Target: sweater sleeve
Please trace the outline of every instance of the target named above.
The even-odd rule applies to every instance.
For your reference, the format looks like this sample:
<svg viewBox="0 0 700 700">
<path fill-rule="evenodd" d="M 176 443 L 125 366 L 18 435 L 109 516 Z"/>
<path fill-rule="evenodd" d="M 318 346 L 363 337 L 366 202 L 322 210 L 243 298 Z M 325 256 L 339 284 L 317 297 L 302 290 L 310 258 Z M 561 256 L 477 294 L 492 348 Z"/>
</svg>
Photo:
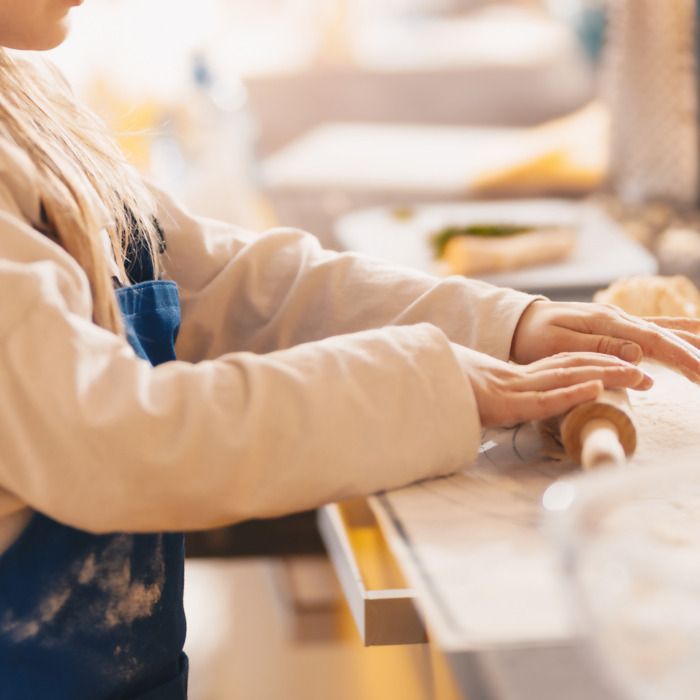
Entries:
<svg viewBox="0 0 700 700">
<path fill-rule="evenodd" d="M 84 273 L 68 255 L 9 212 L 0 214 L 0 366 L 0 487 L 32 508 L 69 525 L 93 532 L 178 530 L 210 527 L 254 517 L 276 515 L 451 472 L 472 462 L 479 443 L 479 420 L 473 393 L 446 333 L 432 325 L 396 318 L 404 324 L 360 331 L 345 323 L 347 333 L 263 354 L 248 351 L 272 348 L 263 341 L 272 331 L 255 331 L 255 308 L 285 346 L 307 335 L 310 321 L 298 320 L 307 333 L 293 331 L 292 308 L 282 292 L 262 299 L 255 276 L 266 276 L 260 251 L 230 279 L 218 276 L 227 289 L 215 297 L 237 315 L 235 299 L 241 293 L 247 319 L 233 323 L 232 340 L 241 332 L 240 350 L 194 364 L 180 361 L 153 368 L 135 355 L 125 340 L 92 324 L 89 288 Z M 283 267 L 284 285 L 306 247 L 323 265 L 324 255 L 305 242 L 299 247 L 297 234 L 282 233 L 275 261 Z M 202 272 L 188 278 L 185 296 L 190 309 L 207 301 L 193 290 L 208 288 Z M 245 260 L 247 245 L 224 233 L 226 251 L 238 245 Z M 274 308 L 285 305 L 285 321 L 274 322 Z M 185 343 L 196 345 L 196 323 Z M 225 344 L 221 339 L 209 351 L 210 355 Z M 201 238 L 200 246 L 217 244 Z M 308 318 L 320 310 L 313 304 Z"/>
<path fill-rule="evenodd" d="M 451 341 L 505 360 L 509 358 L 512 338 L 521 315 L 535 297 L 460 277 L 442 279 L 353 254 L 324 251 L 313 236 L 292 229 L 279 229 L 258 235 L 231 226 L 190 216 L 160 192 L 160 220 L 165 228 L 168 252 L 163 262 L 170 277 L 180 285 L 183 302 L 183 324 L 178 348 L 179 356 L 191 360 L 208 359 L 233 350 L 267 352 L 318 339 L 385 326 L 405 326 L 427 322 L 441 329 Z"/>
</svg>

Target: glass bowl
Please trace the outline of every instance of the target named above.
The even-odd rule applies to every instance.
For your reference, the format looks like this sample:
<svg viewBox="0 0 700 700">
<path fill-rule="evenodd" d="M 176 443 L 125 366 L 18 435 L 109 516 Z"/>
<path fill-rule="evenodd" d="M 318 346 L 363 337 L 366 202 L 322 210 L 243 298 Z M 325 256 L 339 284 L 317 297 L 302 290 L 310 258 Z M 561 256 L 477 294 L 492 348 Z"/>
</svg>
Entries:
<svg viewBox="0 0 700 700">
<path fill-rule="evenodd" d="M 700 696 L 700 446 L 698 466 L 643 468 L 628 467 L 576 477 L 553 484 L 543 496 L 544 523 L 559 552 L 566 583 L 579 631 L 605 674 L 625 698 L 636 700 L 697 700 Z"/>
</svg>

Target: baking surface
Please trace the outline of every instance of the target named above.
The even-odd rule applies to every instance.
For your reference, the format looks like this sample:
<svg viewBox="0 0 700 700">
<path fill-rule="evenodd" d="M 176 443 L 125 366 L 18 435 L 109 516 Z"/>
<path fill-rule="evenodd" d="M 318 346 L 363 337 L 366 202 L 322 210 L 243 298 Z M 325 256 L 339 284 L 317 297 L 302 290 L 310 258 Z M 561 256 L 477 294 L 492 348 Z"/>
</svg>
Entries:
<svg viewBox="0 0 700 700">
<path fill-rule="evenodd" d="M 540 503 L 543 492 L 557 478 L 576 471 L 571 463 L 558 463 L 543 457 L 541 437 L 531 425 L 508 431 L 487 431 L 477 465 L 447 479 L 422 483 L 380 496 L 372 502 L 407 578 L 416 590 L 430 630 L 444 650 L 457 652 L 560 644 L 572 639 L 574 629 L 553 545 L 540 530 Z M 627 468 L 697 463 L 700 450 L 700 388 L 661 366 L 649 366 L 657 384 L 649 393 L 631 395 L 639 434 L 639 451 Z"/>
<path fill-rule="evenodd" d="M 447 226 L 463 226 L 486 223 L 563 226 L 575 228 L 579 232 L 578 243 L 574 253 L 562 262 L 480 277 L 493 284 L 529 291 L 604 287 L 620 277 L 655 273 L 657 268 L 654 258 L 638 244 L 628 239 L 618 225 L 599 208 L 591 204 L 553 199 L 454 203 L 415 206 L 411 218 L 397 218 L 389 207 L 369 209 L 344 216 L 336 224 L 335 235 L 341 245 L 347 249 L 427 272 L 437 272 L 430 239 L 432 235 Z"/>
</svg>

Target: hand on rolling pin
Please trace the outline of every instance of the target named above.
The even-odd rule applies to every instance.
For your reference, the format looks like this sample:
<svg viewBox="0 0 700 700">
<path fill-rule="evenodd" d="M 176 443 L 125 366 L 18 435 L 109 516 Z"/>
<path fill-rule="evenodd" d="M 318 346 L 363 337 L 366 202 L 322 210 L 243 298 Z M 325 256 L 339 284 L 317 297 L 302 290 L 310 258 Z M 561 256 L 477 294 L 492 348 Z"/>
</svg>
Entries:
<svg viewBox="0 0 700 700">
<path fill-rule="evenodd" d="M 646 358 L 658 361 L 682 373 L 694 382 L 700 382 L 700 323 L 685 319 L 642 319 L 626 313 L 617 307 L 599 304 L 552 302 L 542 300 L 532 303 L 522 316 L 515 333 L 511 349 L 511 357 L 516 363 L 527 364 L 559 352 L 592 352 L 615 356 L 629 362 L 637 363 Z"/>
<path fill-rule="evenodd" d="M 614 357 L 590 353 L 566 353 L 547 358 L 528 365 L 518 365 L 501 361 L 490 356 L 455 345 L 455 351 L 474 392 L 482 425 L 486 427 L 510 426 L 526 421 L 539 420 L 562 415 L 579 405 L 597 399 L 603 389 L 626 388 L 645 390 L 650 389 L 654 381 L 640 368 Z"/>
</svg>

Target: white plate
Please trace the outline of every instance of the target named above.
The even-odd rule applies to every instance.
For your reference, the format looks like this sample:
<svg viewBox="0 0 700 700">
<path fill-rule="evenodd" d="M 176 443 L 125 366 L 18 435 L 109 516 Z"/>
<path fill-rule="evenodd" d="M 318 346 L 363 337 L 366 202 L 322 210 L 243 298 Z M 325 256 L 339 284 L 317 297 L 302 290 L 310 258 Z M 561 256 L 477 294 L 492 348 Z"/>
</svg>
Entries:
<svg viewBox="0 0 700 700">
<path fill-rule="evenodd" d="M 657 262 L 644 248 L 627 238 L 619 226 L 599 208 L 590 204 L 554 199 L 437 204 L 416 206 L 410 219 L 402 220 L 393 215 L 393 209 L 388 207 L 370 209 L 354 212 L 339 219 L 335 227 L 335 237 L 344 248 L 431 273 L 438 271 L 430 243 L 431 235 L 448 225 L 465 226 L 478 223 L 507 223 L 531 225 L 565 225 L 575 227 L 579 233 L 578 244 L 572 256 L 562 262 L 491 275 L 479 278 L 498 285 L 529 291 L 567 289 L 592 289 L 606 286 L 618 278 L 638 274 L 656 274 Z"/>
</svg>

